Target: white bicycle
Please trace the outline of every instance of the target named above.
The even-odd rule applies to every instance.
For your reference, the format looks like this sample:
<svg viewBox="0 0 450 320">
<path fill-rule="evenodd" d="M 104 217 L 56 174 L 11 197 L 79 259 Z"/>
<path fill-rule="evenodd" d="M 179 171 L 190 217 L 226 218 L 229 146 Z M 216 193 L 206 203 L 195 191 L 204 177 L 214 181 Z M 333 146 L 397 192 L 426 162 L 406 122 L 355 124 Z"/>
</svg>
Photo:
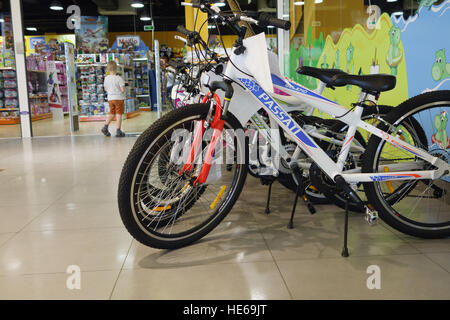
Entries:
<svg viewBox="0 0 450 320">
<path fill-rule="evenodd" d="M 245 28 L 238 25 L 238 21 L 245 21 L 265 27 L 269 25 L 285 29 L 289 29 L 289 22 L 272 18 L 267 15 L 222 14 L 210 1 L 188 4 L 215 16 L 216 22 L 227 25 L 239 35 L 222 81 L 209 83 L 210 93 L 202 103 L 172 111 L 156 122 L 141 135 L 127 158 L 120 179 L 118 198 L 121 217 L 128 231 L 139 241 L 151 247 L 170 249 L 185 246 L 203 237 L 216 227 L 230 211 L 237 200 L 244 185 L 248 167 L 248 149 L 243 127 L 260 108 L 264 109 L 271 121 L 275 121 L 286 136 L 296 144 L 293 155 L 280 151 L 279 156 L 294 172 L 299 182 L 289 225 L 291 228 L 298 196 L 303 196 L 302 173 L 305 163 L 300 154 L 306 155 L 311 163 L 354 202 L 364 209 L 367 221 L 372 224 L 379 215 L 387 224 L 400 231 L 417 237 L 430 238 L 448 237 L 450 233 L 450 202 L 448 196 L 450 161 L 449 151 L 450 143 L 446 130 L 447 116 L 450 109 L 450 91 L 440 91 L 420 95 L 404 102 L 387 115 L 377 128 L 361 119 L 369 94 L 378 99 L 381 92 L 394 89 L 396 78 L 389 75 L 376 75 L 358 76 L 345 74 L 333 76 L 333 86 L 357 85 L 362 89 L 362 95 L 351 111 L 310 90 L 283 78 L 274 80 L 271 75 L 264 33 L 244 39 Z M 307 108 L 315 108 L 346 124 L 346 133 L 338 153 L 331 155 L 321 148 L 304 128 L 292 118 L 281 104 L 274 100 L 274 83 Z M 371 134 L 362 159 L 362 166 L 353 166 L 349 151 L 358 128 Z M 179 28 L 191 42 L 206 46 L 198 33 Z M 369 203 L 362 201 L 355 190 L 361 182 Z M 235 90 L 245 90 L 246 94 L 236 104 L 233 98 Z M 216 94 L 220 89 L 225 93 L 222 101 Z M 225 161 L 218 161 L 221 154 L 226 154 Z"/>
</svg>

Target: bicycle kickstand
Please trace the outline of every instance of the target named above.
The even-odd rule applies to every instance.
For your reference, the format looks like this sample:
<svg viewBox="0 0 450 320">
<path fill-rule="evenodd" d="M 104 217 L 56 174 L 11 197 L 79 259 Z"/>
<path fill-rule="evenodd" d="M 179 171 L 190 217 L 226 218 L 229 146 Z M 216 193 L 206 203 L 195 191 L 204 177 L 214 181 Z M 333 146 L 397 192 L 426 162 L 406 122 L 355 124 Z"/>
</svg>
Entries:
<svg viewBox="0 0 450 320">
<path fill-rule="evenodd" d="M 293 220 L 296 209 L 298 198 L 301 197 L 303 198 L 305 194 L 305 190 L 303 182 L 302 174 L 299 169 L 298 167 L 293 167 L 293 172 L 297 181 L 297 185 L 295 197 L 290 219 L 289 223 L 288 224 L 288 229 L 293 229 Z"/>
<path fill-rule="evenodd" d="M 273 182 L 272 180 L 269 184 L 268 194 L 267 199 L 265 213 L 268 214 L 270 213 L 270 205 L 271 191 Z"/>
<path fill-rule="evenodd" d="M 341 252 L 342 257 L 348 257 L 349 255 L 347 244 L 348 236 L 348 218 L 349 212 L 348 208 L 349 204 L 349 200 L 347 197 L 346 201 L 345 210 L 345 217 L 344 236 L 344 243 L 342 253 Z"/>
</svg>

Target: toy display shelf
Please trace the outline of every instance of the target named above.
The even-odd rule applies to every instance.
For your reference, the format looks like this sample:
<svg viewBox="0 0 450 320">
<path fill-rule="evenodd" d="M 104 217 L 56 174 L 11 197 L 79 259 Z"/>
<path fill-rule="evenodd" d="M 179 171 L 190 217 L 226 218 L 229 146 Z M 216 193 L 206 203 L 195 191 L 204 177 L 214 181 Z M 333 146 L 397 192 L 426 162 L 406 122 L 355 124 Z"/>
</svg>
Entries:
<svg viewBox="0 0 450 320">
<path fill-rule="evenodd" d="M 5 112 L 14 113 L 14 116 L 1 116 L 0 114 L 0 125 L 20 124 L 20 115 L 19 117 L 20 110 L 18 106 L 16 107 L 12 107 L 4 106 L 0 108 L 0 113 Z M 11 67 L 0 67 L 0 71 L 16 71 L 15 68 Z M 14 89 L 17 93 L 17 88 L 11 88 L 9 89 Z M 18 97 L 14 98 L 18 100 Z M 17 80 L 16 76 L 14 79 Z"/>
<path fill-rule="evenodd" d="M 133 59 L 134 65 L 134 74 L 136 90 L 136 97 L 138 104 L 139 110 L 144 111 L 151 111 L 150 81 L 149 76 L 149 70 L 150 66 L 147 57 L 142 57 Z"/>
<path fill-rule="evenodd" d="M 136 109 L 136 101 L 135 92 L 136 94 L 134 75 L 134 68 L 131 66 L 127 66 L 122 64 L 118 64 L 118 74 L 122 76 L 126 84 L 127 96 L 125 103 L 124 119 L 129 119 L 138 116 L 139 114 Z M 107 117 L 107 112 L 101 112 L 97 114 L 93 114 L 90 112 L 82 112 L 79 117 L 80 122 L 84 122 L 105 121 Z M 94 100 L 89 103 L 80 104 L 82 110 L 85 108 L 89 109 L 91 105 L 95 109 L 105 103 L 107 104 L 106 98 L 107 94 L 105 93 L 99 93 L 97 90 L 97 94 L 105 94 L 105 101 Z M 107 63 L 75 63 L 78 68 L 100 67 L 104 69 L 107 65 Z M 80 82 L 83 76 L 84 79 L 90 76 L 94 76 L 92 73 L 82 74 L 78 72 Z M 101 84 L 97 82 L 97 86 Z M 98 76 L 97 72 L 95 76 Z M 84 99 L 80 99 L 81 102 Z"/>
</svg>

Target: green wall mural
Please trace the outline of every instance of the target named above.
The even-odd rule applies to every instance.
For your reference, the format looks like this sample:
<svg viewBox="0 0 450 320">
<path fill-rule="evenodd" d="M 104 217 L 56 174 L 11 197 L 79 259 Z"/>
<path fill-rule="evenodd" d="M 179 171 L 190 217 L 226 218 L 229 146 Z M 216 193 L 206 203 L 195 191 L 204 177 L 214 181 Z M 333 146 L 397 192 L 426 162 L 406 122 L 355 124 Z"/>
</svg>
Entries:
<svg viewBox="0 0 450 320">
<path fill-rule="evenodd" d="M 295 43 L 291 45 L 289 65 L 289 78 L 306 87 L 310 89 L 317 89 L 317 82 L 314 78 L 307 76 L 297 74 L 296 71 L 299 66 L 309 66 L 316 67 L 321 56 L 324 46 L 323 34 L 321 32 L 318 39 L 313 39 L 312 32 L 311 26 L 308 30 L 306 47 L 302 42 L 298 48 L 296 48 Z M 322 59 L 322 65 L 326 66 L 327 64 L 326 57 Z"/>
<path fill-rule="evenodd" d="M 321 65 L 330 57 L 334 57 L 333 61 L 327 61 L 326 62 L 333 67 L 340 69 L 352 74 L 375 74 L 379 73 L 392 74 L 397 77 L 397 84 L 395 89 L 388 92 L 383 93 L 379 101 L 380 104 L 397 105 L 408 98 L 408 93 L 406 67 L 403 45 L 401 39 L 401 30 L 393 25 L 389 15 L 383 13 L 378 22 L 378 27 L 369 34 L 364 27 L 358 24 L 351 28 L 344 29 L 337 43 L 334 43 L 331 36 L 327 36 L 323 50 L 317 65 Z M 356 87 L 348 86 L 348 87 L 332 89 L 326 88 L 324 92 L 324 96 L 344 106 L 348 107 L 353 103 L 357 101 L 361 90 Z"/>
</svg>

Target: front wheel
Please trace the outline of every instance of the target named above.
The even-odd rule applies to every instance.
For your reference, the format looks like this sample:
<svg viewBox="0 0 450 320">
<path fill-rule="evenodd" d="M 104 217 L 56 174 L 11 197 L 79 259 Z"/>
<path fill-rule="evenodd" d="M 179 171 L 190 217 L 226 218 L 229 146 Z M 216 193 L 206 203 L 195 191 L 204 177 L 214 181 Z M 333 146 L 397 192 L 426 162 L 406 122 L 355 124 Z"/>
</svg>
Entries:
<svg viewBox="0 0 450 320">
<path fill-rule="evenodd" d="M 193 184 L 202 167 L 203 161 L 195 161 L 191 170 L 182 173 L 184 154 L 184 150 L 190 150 L 190 145 L 193 139 L 194 131 L 207 117 L 210 104 L 194 104 L 172 111 L 153 124 L 138 138 L 125 163 L 121 174 L 118 195 L 119 209 L 122 220 L 129 233 L 137 240 L 147 246 L 163 249 L 173 249 L 185 246 L 203 237 L 215 228 L 226 216 L 237 200 L 244 184 L 247 172 L 246 140 L 243 136 L 243 130 L 236 118 L 229 114 L 225 123 L 222 142 L 216 145 L 213 161 L 208 178 L 204 184 Z M 206 154 L 202 151 L 208 147 L 211 138 L 206 130 L 198 155 Z M 230 136 L 242 129 L 242 136 Z M 221 159 L 220 154 L 224 154 Z"/>
<path fill-rule="evenodd" d="M 450 236 L 450 176 L 446 175 L 435 180 L 415 180 L 383 181 L 382 177 L 373 183 L 364 183 L 364 189 L 369 201 L 379 213 L 381 218 L 392 227 L 404 233 L 421 238 L 440 238 Z M 405 142 L 428 152 L 432 155 L 450 163 L 450 138 L 448 138 L 447 119 L 450 109 L 450 91 L 438 91 L 420 95 L 406 101 L 396 108 L 385 117 L 385 121 L 391 124 L 390 129 L 386 124 L 380 125 L 380 129 L 398 137 Z M 363 165 L 363 172 L 368 173 L 380 172 L 395 176 L 396 172 L 409 171 L 434 170 L 434 166 L 408 151 L 406 146 L 395 147 L 376 136 L 372 136 L 369 141 Z"/>
</svg>

